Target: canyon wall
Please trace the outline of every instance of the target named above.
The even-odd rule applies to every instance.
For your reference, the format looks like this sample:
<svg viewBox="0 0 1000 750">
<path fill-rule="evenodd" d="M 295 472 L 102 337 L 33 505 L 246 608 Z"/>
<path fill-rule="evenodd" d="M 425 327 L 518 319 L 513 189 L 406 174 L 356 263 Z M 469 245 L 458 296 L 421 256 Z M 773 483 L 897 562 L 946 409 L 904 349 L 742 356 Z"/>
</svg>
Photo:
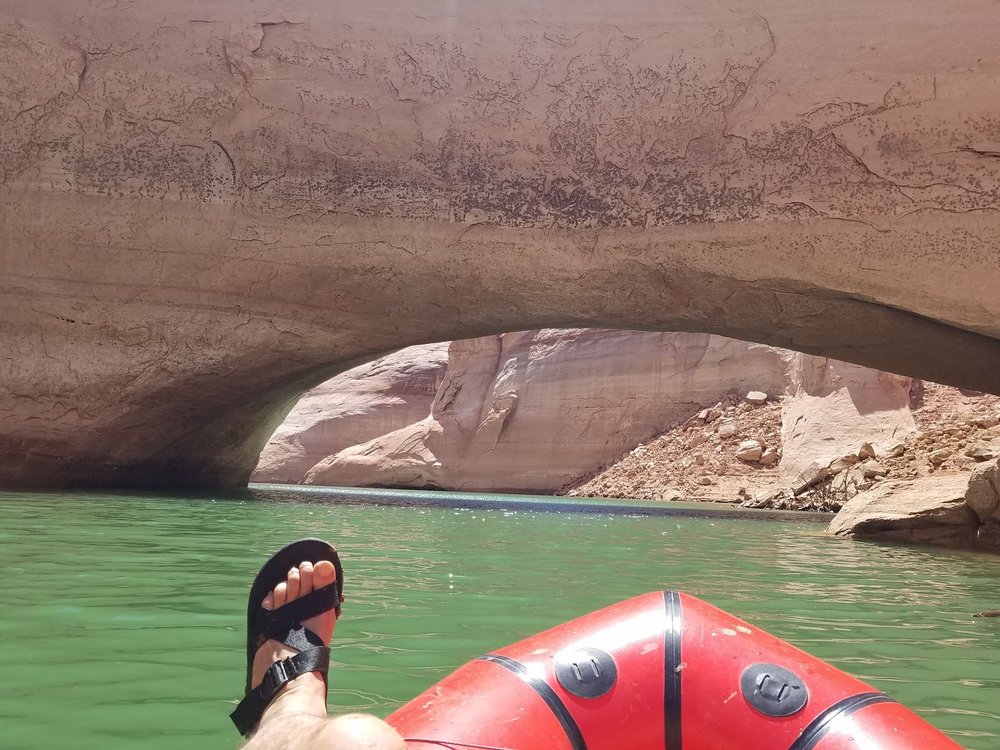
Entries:
<svg viewBox="0 0 1000 750">
<path fill-rule="evenodd" d="M 448 360 L 448 344 L 444 343 L 408 348 L 346 372 L 307 392 L 270 439 L 252 476 L 252 481 L 298 483 L 314 465 L 332 454 L 419 421 L 428 414 L 444 375 Z"/>
<path fill-rule="evenodd" d="M 703 334 L 668 334 L 595 330 L 540 330 L 452 342 L 445 379 L 428 415 L 419 422 L 334 454 L 305 474 L 305 482 L 324 484 L 369 484 L 473 490 L 551 491 L 600 466 L 723 394 L 752 389 L 783 389 L 785 366 L 782 351 Z"/>
<path fill-rule="evenodd" d="M 344 374 L 308 395 L 266 447 L 254 479 L 337 485 L 380 485 L 455 489 L 551 492 L 576 480 L 727 395 L 761 391 L 783 401 L 781 474 L 788 482 L 816 462 L 824 466 L 868 441 L 886 443 L 904 438 L 915 430 L 908 402 L 909 379 L 838 362 L 704 334 L 545 329 L 451 342 L 445 368 L 440 349 L 400 352 L 391 359 Z M 441 373 L 442 381 L 435 398 L 421 414 L 418 402 L 403 411 L 413 422 L 382 432 L 391 399 L 378 394 L 381 383 L 390 382 L 405 390 L 408 371 Z M 348 435 L 333 431 L 342 423 L 355 425 L 352 435 L 368 433 L 369 438 L 350 445 Z M 318 422 L 331 430 L 326 440 L 312 429 Z M 370 398 L 372 405 L 369 424 L 361 404 Z M 431 352 L 422 369 L 415 363 Z M 298 447 L 305 443 L 312 445 L 307 454 Z"/>
</svg>

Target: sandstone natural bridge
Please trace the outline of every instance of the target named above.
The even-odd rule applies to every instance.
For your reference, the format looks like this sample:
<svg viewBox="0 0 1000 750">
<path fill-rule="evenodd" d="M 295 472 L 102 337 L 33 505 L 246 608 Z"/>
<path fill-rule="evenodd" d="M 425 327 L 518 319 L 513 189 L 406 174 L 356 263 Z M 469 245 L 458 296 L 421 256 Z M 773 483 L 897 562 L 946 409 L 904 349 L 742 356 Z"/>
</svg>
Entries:
<svg viewBox="0 0 1000 750">
<path fill-rule="evenodd" d="M 597 326 L 710 332 L 826 355 L 955 385 L 1000 393 L 1000 4 L 989 0 L 759 0 L 641 0 L 270 2 L 6 0 L 0 13 L 0 197 L 0 485 L 235 486 L 245 482 L 265 439 L 303 390 L 367 358 L 404 345 L 541 326 Z"/>
</svg>

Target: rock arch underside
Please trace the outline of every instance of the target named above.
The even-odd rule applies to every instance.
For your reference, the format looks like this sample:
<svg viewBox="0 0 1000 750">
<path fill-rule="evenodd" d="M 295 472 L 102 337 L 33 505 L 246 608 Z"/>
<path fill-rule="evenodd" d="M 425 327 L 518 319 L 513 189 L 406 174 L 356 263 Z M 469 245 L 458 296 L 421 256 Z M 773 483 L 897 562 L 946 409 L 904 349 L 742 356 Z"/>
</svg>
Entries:
<svg viewBox="0 0 1000 750">
<path fill-rule="evenodd" d="M 0 12 L 0 484 L 7 486 L 236 486 L 244 484 L 267 437 L 303 390 L 357 363 L 405 345 L 537 327 L 594 326 L 715 333 L 832 357 L 976 390 L 1000 393 L 1000 51 L 1000 4 L 988 2 L 762 0 L 758 2 L 419 2 L 373 0 L 363 3 L 151 0 L 78 6 L 65 0 L 8 0 Z"/>
</svg>

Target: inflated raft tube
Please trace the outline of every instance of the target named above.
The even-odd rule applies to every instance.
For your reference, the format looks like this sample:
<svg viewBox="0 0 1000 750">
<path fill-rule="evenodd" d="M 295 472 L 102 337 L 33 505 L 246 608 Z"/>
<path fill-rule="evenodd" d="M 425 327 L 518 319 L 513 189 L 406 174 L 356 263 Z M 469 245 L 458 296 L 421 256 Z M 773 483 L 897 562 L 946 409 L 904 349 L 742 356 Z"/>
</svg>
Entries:
<svg viewBox="0 0 1000 750">
<path fill-rule="evenodd" d="M 886 750 L 961 750 L 960 746 L 908 709 L 846 673 L 694 597 L 675 592 L 658 592 L 640 596 L 569 622 L 469 662 L 387 718 L 414 749 L 496 748 L 506 750 Z"/>
</svg>

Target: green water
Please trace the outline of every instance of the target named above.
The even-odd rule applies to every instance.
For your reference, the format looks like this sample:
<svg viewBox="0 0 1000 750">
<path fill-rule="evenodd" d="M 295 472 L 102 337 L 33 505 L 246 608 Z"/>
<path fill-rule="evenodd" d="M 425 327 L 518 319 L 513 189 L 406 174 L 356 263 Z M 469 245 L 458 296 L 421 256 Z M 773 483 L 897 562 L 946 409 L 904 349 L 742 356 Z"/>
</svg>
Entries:
<svg viewBox="0 0 1000 750">
<path fill-rule="evenodd" d="M 283 493 L 236 499 L 0 494 L 0 747 L 5 749 L 234 748 L 239 742 L 226 716 L 243 685 L 242 629 L 247 586 L 267 553 L 288 540 L 314 534 L 336 542 L 345 561 L 347 602 L 335 638 L 330 707 L 386 714 L 466 660 L 523 636 L 632 595 L 664 588 L 683 589 L 779 635 L 892 694 L 971 749 L 1000 749 L 1000 619 L 972 619 L 974 611 L 1000 608 L 1000 557 L 845 542 L 824 537 L 821 525 L 803 521 L 623 515 L 592 507 L 589 513 L 539 512 L 526 505 L 499 508 L 383 507 L 335 504 L 323 493 Z"/>
</svg>

